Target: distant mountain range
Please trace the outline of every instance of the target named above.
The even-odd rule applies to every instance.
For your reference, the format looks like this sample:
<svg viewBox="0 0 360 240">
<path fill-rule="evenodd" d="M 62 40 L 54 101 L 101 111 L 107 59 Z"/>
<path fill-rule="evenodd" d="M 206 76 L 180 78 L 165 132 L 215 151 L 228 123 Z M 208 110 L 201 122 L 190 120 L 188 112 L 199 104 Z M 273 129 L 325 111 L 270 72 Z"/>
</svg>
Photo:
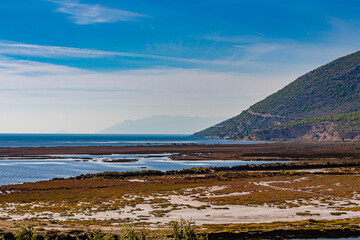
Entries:
<svg viewBox="0 0 360 240">
<path fill-rule="evenodd" d="M 225 117 L 216 117 L 212 118 L 196 117 L 176 116 L 158 115 L 136 120 L 126 120 L 120 123 L 114 125 L 99 132 L 99 133 L 128 134 L 190 134 L 205 128 L 205 127 L 213 125 L 225 119 Z"/>
<path fill-rule="evenodd" d="M 300 77 L 282 89 L 250 107 L 237 116 L 194 134 L 196 136 L 211 138 L 225 138 L 243 140 L 300 140 L 323 141 L 360 141 L 360 52 L 355 52 L 316 69 Z"/>
</svg>

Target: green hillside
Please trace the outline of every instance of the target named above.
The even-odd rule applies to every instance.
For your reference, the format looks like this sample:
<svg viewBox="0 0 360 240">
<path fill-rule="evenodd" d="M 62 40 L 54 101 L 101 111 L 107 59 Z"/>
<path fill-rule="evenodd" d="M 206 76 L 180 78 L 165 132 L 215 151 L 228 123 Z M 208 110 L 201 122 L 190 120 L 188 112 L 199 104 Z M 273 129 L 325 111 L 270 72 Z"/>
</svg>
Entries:
<svg viewBox="0 0 360 240">
<path fill-rule="evenodd" d="M 234 117 L 214 126 L 204 130 L 193 135 L 197 136 L 215 138 L 222 138 L 243 139 L 247 136 L 255 129 L 265 129 L 282 123 L 286 123 L 288 121 L 285 119 L 276 117 L 266 118 L 260 116 L 249 114 L 246 110 L 239 115 Z"/>
<path fill-rule="evenodd" d="M 194 134 L 196 136 L 219 138 L 246 139 L 254 140 L 255 136 L 254 131 L 257 132 L 268 129 L 275 126 L 284 126 L 283 123 L 296 122 L 300 122 L 305 119 L 315 119 L 345 113 L 354 112 L 360 110 L 360 51 L 352 54 L 348 55 L 316 69 L 300 77 L 282 89 L 250 107 L 249 109 L 234 117 L 219 124 Z"/>
</svg>

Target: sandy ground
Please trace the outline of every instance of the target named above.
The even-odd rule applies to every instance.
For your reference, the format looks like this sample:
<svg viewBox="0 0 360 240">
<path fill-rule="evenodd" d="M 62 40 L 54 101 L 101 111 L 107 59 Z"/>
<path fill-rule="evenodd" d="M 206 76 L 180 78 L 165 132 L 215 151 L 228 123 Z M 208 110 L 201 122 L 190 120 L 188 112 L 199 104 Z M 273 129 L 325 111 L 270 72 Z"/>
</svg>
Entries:
<svg viewBox="0 0 360 240">
<path fill-rule="evenodd" d="M 0 208 L 0 217 L 12 220 L 24 220 L 34 218 L 41 220 L 54 220 L 58 221 L 73 220 L 119 220 L 119 223 L 125 220 L 132 222 L 144 222 L 154 224 L 165 224 L 171 221 L 179 220 L 180 218 L 193 220 L 197 225 L 208 224 L 254 223 L 261 223 L 279 221 L 296 221 L 309 219 L 324 220 L 351 218 L 356 218 L 360 217 L 360 211 L 342 211 L 342 215 L 335 215 L 330 213 L 338 212 L 336 208 L 346 204 L 347 207 L 355 207 L 360 205 L 360 201 L 357 196 L 349 202 L 343 200 L 326 203 L 321 203 L 317 200 L 313 200 L 304 206 L 283 209 L 278 206 L 263 205 L 255 206 L 233 205 L 224 205 L 218 206 L 196 200 L 202 197 L 219 197 L 234 196 L 250 194 L 249 192 L 235 192 L 227 194 L 214 194 L 215 191 L 224 190 L 225 186 L 206 187 L 185 189 L 184 195 L 156 195 L 145 198 L 145 200 L 150 200 L 156 198 L 165 199 L 168 206 L 162 207 L 158 204 L 144 204 L 140 203 L 133 207 L 127 206 L 121 209 L 102 211 L 98 211 L 96 206 L 89 210 L 79 213 L 75 213 L 68 216 L 60 213 L 42 212 L 31 214 L 18 215 L 10 212 L 19 207 L 27 204 L 9 204 L 5 207 Z M 278 189 L 278 187 L 271 185 L 279 181 L 271 182 L 258 182 L 257 184 Z M 50 204 L 45 202 L 31 206 L 34 207 L 39 207 Z M 198 193 L 192 194 L 187 194 L 195 191 L 202 190 L 202 196 Z M 294 191 L 299 191 L 299 190 L 288 188 L 281 190 Z M 140 196 L 126 196 L 130 199 L 134 199 Z M 301 181 L 306 178 L 300 178 L 295 181 Z M 111 205 L 111 202 L 102 204 Z M 160 211 L 156 215 L 155 211 Z"/>
<path fill-rule="evenodd" d="M 349 218 L 356 218 L 360 217 L 360 212 L 344 211 L 347 214 L 337 215 L 331 215 L 332 212 L 337 212 L 334 206 L 330 207 L 324 206 L 302 206 L 294 208 L 281 209 L 271 206 L 252 206 L 230 205 L 215 206 L 211 205 L 205 209 L 195 209 L 186 207 L 182 209 L 170 211 L 161 217 L 156 217 L 151 214 L 154 209 L 152 205 L 148 204 L 138 204 L 135 208 L 129 207 L 114 211 L 95 212 L 86 214 L 76 214 L 72 216 L 63 216 L 59 213 L 55 213 L 45 212 L 37 214 L 30 214 L 20 215 L 8 214 L 1 208 L 0 217 L 7 217 L 11 220 L 23 220 L 32 218 L 36 218 L 40 220 L 54 220 L 58 221 L 71 220 L 89 220 L 93 219 L 100 220 L 108 220 L 112 219 L 131 220 L 135 222 L 160 223 L 167 223 L 171 221 L 179 220 L 180 218 L 193 220 L 197 224 L 217 224 L 246 223 L 259 223 L 279 221 L 296 221 L 308 219 L 325 220 Z M 170 197 L 172 203 L 183 204 L 188 204 L 195 207 L 205 205 L 201 202 L 195 201 L 190 201 L 174 195 Z M 305 213 L 307 212 L 311 213 L 311 216 L 305 216 L 297 215 L 297 213 Z M 138 208 L 142 210 L 133 210 Z"/>
</svg>

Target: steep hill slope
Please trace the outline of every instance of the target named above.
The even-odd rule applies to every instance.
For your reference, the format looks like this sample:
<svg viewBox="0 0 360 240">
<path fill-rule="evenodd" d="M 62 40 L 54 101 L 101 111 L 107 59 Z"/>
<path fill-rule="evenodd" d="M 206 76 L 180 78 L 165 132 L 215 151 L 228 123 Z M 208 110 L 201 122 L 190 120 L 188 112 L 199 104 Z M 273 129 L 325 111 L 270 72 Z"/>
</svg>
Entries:
<svg viewBox="0 0 360 240">
<path fill-rule="evenodd" d="M 354 112 L 360 110 L 360 51 L 335 60 L 330 63 L 316 69 L 300 77 L 282 89 L 252 106 L 247 110 L 236 116 L 221 123 L 197 133 L 193 135 L 198 136 L 214 138 L 227 138 L 248 140 L 277 139 L 276 135 L 272 135 L 276 125 L 278 130 L 285 127 L 284 123 L 297 122 L 302 120 L 318 118 L 340 114 Z M 341 126 L 341 121 L 336 123 Z M 263 134 L 265 129 L 268 134 Z M 324 128 L 324 132 L 329 131 Z M 325 138 L 322 140 L 332 140 Z M 288 139 L 283 136 L 282 139 Z M 300 138 L 294 136 L 291 138 Z"/>
</svg>

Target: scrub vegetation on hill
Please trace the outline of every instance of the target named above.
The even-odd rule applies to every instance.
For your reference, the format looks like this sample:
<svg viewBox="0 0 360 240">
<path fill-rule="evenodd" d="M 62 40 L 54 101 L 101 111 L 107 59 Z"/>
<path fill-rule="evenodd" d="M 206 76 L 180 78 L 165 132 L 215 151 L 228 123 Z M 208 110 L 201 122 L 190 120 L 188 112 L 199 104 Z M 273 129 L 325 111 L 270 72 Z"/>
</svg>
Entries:
<svg viewBox="0 0 360 240">
<path fill-rule="evenodd" d="M 273 94 L 251 107 L 254 112 L 285 116 L 285 117 L 308 118 L 320 117 L 335 114 L 360 110 L 360 90 L 359 86 L 360 80 L 360 51 L 336 60 L 324 66 L 318 68 L 302 76 L 279 91 Z"/>
<path fill-rule="evenodd" d="M 268 129 L 275 126 L 289 128 L 305 124 L 312 124 L 324 121 L 336 121 L 336 127 L 323 127 L 317 130 L 320 132 L 308 136 L 309 140 L 318 140 L 314 136 L 320 133 L 325 136 L 320 140 L 327 141 L 358 140 L 353 136 L 349 139 L 332 134 L 322 134 L 331 131 L 344 133 L 357 131 L 356 123 L 351 123 L 353 117 L 356 122 L 356 117 L 360 108 L 360 52 L 357 52 L 338 59 L 328 64 L 318 68 L 302 76 L 282 89 L 259 102 L 237 116 L 202 131 L 194 134 L 196 136 L 215 138 L 227 138 L 243 140 L 261 140 L 263 135 L 256 134 L 257 132 Z M 290 134 L 289 138 L 301 139 L 301 137 L 318 126 L 313 126 L 312 128 L 302 129 L 301 134 Z M 269 132 L 267 139 L 275 140 L 279 137 Z M 281 134 L 280 138 L 287 140 L 286 134 Z"/>
<path fill-rule="evenodd" d="M 290 127 L 309 124 L 323 122 L 327 121 L 331 121 L 336 123 L 336 125 L 335 129 L 341 132 L 358 131 L 360 131 L 360 111 L 355 111 L 357 112 L 339 114 L 335 115 L 331 115 L 323 117 L 309 119 L 305 119 L 300 121 L 289 122 L 282 125 L 279 127 Z"/>
</svg>

